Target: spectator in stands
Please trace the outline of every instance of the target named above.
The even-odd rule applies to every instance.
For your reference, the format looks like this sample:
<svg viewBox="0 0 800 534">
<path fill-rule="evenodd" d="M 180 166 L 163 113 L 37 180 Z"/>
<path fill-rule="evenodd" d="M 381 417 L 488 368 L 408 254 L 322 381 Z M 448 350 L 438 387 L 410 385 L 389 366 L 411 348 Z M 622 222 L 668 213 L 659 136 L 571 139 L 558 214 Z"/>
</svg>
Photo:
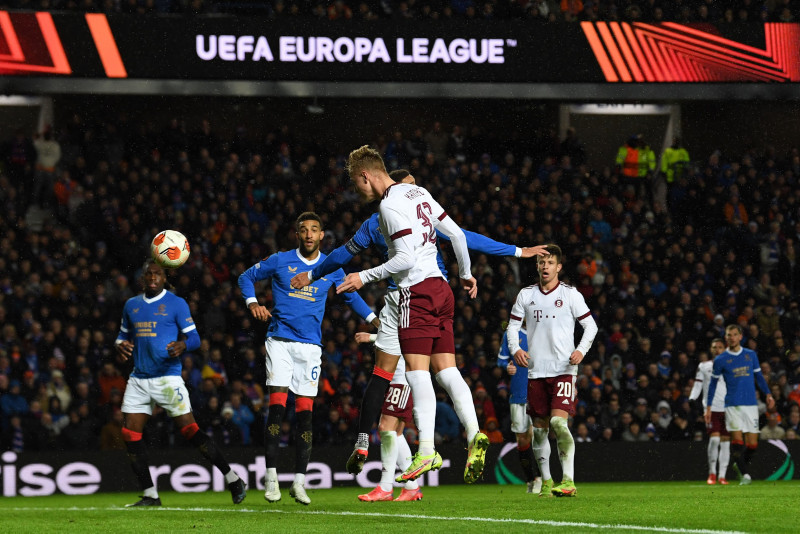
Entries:
<svg viewBox="0 0 800 534">
<path fill-rule="evenodd" d="M 761 427 L 760 432 L 759 439 L 764 440 L 773 440 L 771 439 L 780 440 L 785 438 L 786 431 L 780 424 L 781 418 L 779 412 L 771 412 L 766 415 L 767 424 Z"/>
</svg>

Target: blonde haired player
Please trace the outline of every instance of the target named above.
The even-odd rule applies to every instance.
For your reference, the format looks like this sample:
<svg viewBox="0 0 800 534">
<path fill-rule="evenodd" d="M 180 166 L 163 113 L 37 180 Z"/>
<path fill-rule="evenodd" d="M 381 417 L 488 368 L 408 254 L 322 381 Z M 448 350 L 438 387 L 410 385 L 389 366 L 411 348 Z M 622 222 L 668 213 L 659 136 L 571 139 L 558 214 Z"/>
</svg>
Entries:
<svg viewBox="0 0 800 534">
<path fill-rule="evenodd" d="M 511 312 L 507 333 L 509 349 L 518 365 L 528 368 L 528 410 L 533 419 L 534 429 L 534 451 L 543 479 L 539 496 L 575 496 L 577 492 L 574 482 L 574 441 L 568 426 L 568 417 L 575 414 L 575 380 L 577 368 L 590 348 L 598 329 L 583 296 L 573 287 L 560 282 L 559 275 L 562 269 L 562 250 L 556 245 L 546 245 L 547 254 L 536 259 L 540 283 L 521 289 Z M 550 448 L 548 436 L 550 426 L 556 435 L 563 474 L 562 483 L 554 488 L 549 466 Z M 531 355 L 519 347 L 519 332 L 523 319 L 527 324 L 527 337 Z M 584 329 L 578 348 L 574 344 L 574 327 L 576 319 Z"/>
<path fill-rule="evenodd" d="M 419 431 L 419 449 L 399 481 L 414 479 L 428 471 L 442 467 L 442 458 L 434 449 L 435 408 L 436 401 L 430 373 L 430 366 L 453 377 L 452 390 L 458 393 L 453 399 L 468 416 L 465 424 L 469 441 L 469 451 L 464 477 L 467 484 L 476 481 L 482 473 L 489 441 L 486 435 L 480 432 L 468 388 L 455 368 L 455 349 L 453 330 L 454 296 L 438 265 L 437 228 L 450 237 L 458 263 L 462 285 L 473 299 L 477 294 L 477 282 L 470 272 L 471 266 L 464 234 L 427 190 L 416 185 L 396 182 L 387 173 L 383 160 L 377 151 L 365 145 L 351 152 L 348 159 L 347 169 L 354 186 L 363 199 L 368 202 L 380 199 L 379 218 L 380 229 L 388 247 L 388 261 L 374 268 L 348 275 L 336 292 L 359 290 L 364 284 L 391 277 L 400 289 L 398 335 L 401 350 L 407 366 L 406 376 L 414 397 L 414 418 Z"/>
</svg>

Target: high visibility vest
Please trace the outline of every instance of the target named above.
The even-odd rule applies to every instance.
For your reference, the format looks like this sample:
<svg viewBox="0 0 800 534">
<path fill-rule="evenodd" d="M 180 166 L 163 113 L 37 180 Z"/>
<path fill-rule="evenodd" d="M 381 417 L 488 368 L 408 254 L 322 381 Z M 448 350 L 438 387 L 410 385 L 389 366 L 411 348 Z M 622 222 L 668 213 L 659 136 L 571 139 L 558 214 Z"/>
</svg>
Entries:
<svg viewBox="0 0 800 534">
<path fill-rule="evenodd" d="M 666 176 L 666 181 L 671 184 L 677 179 L 684 175 L 690 162 L 688 151 L 684 148 L 675 148 L 669 147 L 664 152 L 662 156 L 661 166 L 661 170 Z"/>
<path fill-rule="evenodd" d="M 619 149 L 616 160 L 616 164 L 622 167 L 622 172 L 623 176 L 635 178 L 639 176 L 639 150 L 638 150 L 627 145 L 623 145 Z"/>
<path fill-rule="evenodd" d="M 646 177 L 650 173 L 656 169 L 656 160 L 654 152 L 648 145 L 638 150 L 639 154 L 639 162 L 638 177 Z"/>
</svg>

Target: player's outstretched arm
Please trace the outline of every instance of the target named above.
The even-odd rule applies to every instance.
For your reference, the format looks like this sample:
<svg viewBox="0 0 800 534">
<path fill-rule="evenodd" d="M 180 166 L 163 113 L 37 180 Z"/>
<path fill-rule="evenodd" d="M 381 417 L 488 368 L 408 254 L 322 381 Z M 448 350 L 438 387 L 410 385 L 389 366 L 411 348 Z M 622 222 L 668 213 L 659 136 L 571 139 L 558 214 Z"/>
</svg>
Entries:
<svg viewBox="0 0 800 534">
<path fill-rule="evenodd" d="M 295 289 L 300 289 L 323 277 L 332 273 L 350 262 L 355 255 L 350 253 L 346 245 L 342 245 L 333 251 L 318 265 L 311 270 L 295 275 L 290 282 L 291 287 Z"/>
<path fill-rule="evenodd" d="M 520 258 L 529 258 L 537 256 L 544 256 L 548 255 L 546 245 L 539 245 L 531 247 L 522 247 Z"/>
</svg>

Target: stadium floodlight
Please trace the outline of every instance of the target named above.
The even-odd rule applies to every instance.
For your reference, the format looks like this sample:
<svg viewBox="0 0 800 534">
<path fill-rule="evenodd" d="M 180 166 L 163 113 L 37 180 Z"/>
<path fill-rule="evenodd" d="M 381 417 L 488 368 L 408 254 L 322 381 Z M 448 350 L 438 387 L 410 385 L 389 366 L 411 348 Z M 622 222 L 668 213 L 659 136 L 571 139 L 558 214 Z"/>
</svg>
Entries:
<svg viewBox="0 0 800 534">
<path fill-rule="evenodd" d="M 317 98 L 318 97 L 314 96 L 313 102 L 310 104 L 306 106 L 306 109 L 309 113 L 314 114 L 320 114 L 324 113 L 324 108 L 318 104 Z"/>
</svg>

